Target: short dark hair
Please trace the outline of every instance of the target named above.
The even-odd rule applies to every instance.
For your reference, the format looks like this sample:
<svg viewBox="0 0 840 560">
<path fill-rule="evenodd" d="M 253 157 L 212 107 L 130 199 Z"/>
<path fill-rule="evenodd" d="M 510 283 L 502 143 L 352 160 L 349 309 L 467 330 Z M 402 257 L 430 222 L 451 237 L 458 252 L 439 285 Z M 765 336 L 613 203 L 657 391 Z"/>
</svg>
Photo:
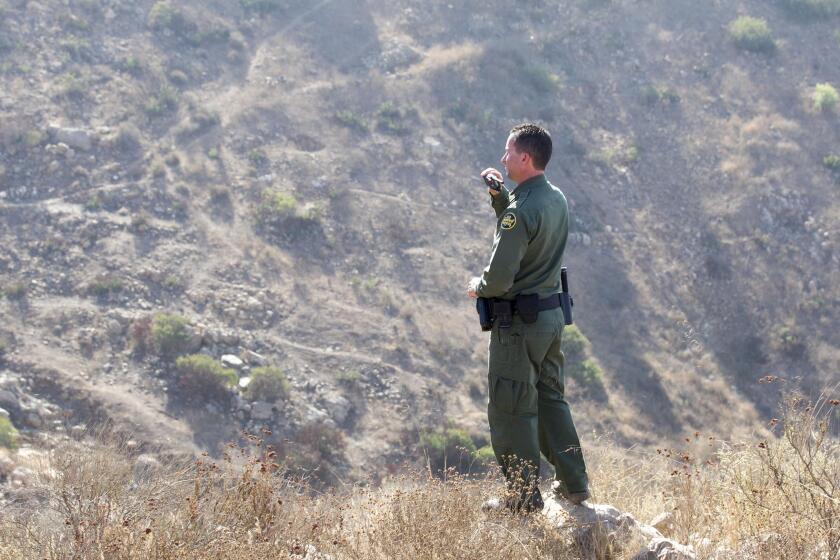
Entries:
<svg viewBox="0 0 840 560">
<path fill-rule="evenodd" d="M 513 137 L 513 143 L 517 151 L 526 153 L 531 156 L 535 169 L 544 170 L 549 162 L 552 154 L 552 141 L 550 135 L 547 130 L 540 126 L 532 123 L 524 123 L 514 127 L 510 132 Z"/>
</svg>

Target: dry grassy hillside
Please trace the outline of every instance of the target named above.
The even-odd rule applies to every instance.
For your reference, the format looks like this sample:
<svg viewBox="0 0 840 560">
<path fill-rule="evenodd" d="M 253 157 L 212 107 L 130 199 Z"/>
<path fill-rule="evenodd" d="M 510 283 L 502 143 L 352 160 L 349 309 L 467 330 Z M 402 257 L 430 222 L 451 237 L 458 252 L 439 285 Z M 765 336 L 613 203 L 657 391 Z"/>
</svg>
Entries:
<svg viewBox="0 0 840 560">
<path fill-rule="evenodd" d="M 0 282 L 2 286 L 0 401 L 25 442 L 82 436 L 85 422 L 109 420 L 141 451 L 217 454 L 243 430 L 270 426 L 273 443 L 303 471 L 319 466 L 323 481 L 392 471 L 406 460 L 417 460 L 439 430 L 471 449 L 487 444 L 483 368 L 487 349 L 462 286 L 487 260 L 494 223 L 476 172 L 498 161 L 508 127 L 528 118 L 551 129 L 557 149 L 547 173 L 570 199 L 575 227 L 566 260 L 571 271 L 579 331 L 570 334 L 569 392 L 585 442 L 605 433 L 623 445 L 657 446 L 698 432 L 727 440 L 763 429 L 785 387 L 814 394 L 838 381 L 840 127 L 835 109 L 837 88 L 840 17 L 833 1 L 562 0 L 515 7 L 502 2 L 242 0 L 235 1 L 0 0 Z"/>
</svg>

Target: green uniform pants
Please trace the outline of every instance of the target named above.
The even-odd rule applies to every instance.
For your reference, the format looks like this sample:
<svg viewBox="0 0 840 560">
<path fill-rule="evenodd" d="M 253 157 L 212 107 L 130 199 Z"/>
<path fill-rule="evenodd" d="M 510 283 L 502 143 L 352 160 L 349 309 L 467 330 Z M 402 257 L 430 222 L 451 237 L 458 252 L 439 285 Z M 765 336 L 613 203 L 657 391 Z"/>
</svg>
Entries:
<svg viewBox="0 0 840 560">
<path fill-rule="evenodd" d="M 489 349 L 489 394 L 488 417 L 494 453 L 509 484 L 523 484 L 534 489 L 539 479 L 540 452 L 555 467 L 555 478 L 563 483 L 569 492 L 580 492 L 586 489 L 588 484 L 586 469 L 578 437 L 564 393 L 564 357 L 561 351 L 561 335 L 564 324 L 562 310 L 557 309 L 540 312 L 537 322 L 525 325 L 517 314 L 510 329 L 500 329 L 497 321 L 492 328 Z"/>
</svg>

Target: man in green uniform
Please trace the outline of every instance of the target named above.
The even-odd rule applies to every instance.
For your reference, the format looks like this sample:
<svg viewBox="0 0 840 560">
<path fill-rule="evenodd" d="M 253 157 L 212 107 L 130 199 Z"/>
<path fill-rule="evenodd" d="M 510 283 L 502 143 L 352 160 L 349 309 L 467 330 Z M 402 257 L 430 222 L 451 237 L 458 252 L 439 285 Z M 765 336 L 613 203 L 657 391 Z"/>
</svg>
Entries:
<svg viewBox="0 0 840 560">
<path fill-rule="evenodd" d="M 506 501 L 496 503 L 514 510 L 540 510 L 544 504 L 537 486 L 541 452 L 555 468 L 554 492 L 578 504 L 589 498 L 587 473 L 578 437 L 564 393 L 564 357 L 560 347 L 564 319 L 557 295 L 561 288 L 561 262 L 568 235 L 569 214 L 565 195 L 545 178 L 544 171 L 552 152 L 551 138 L 546 130 L 532 123 L 512 128 L 501 161 L 510 180 L 517 184 L 511 192 L 490 190 L 491 202 L 498 219 L 491 259 L 481 276 L 470 280 L 467 292 L 470 297 L 492 298 L 501 305 L 513 302 L 514 312 L 509 326 L 501 325 L 497 315 L 490 332 L 489 357 L 489 395 L 488 416 L 493 450 L 513 493 Z M 524 312 L 524 296 L 531 294 L 531 309 L 538 296 L 538 313 L 535 321 Z M 482 172 L 482 177 L 490 175 L 501 181 L 501 172 L 491 168 Z"/>
</svg>

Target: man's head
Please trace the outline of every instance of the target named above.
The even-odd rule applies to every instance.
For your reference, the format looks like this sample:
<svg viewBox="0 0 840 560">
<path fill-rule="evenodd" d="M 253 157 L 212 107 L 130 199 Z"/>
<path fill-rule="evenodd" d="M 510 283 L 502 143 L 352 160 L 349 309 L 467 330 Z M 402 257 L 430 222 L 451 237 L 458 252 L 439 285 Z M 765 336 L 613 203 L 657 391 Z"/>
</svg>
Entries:
<svg viewBox="0 0 840 560">
<path fill-rule="evenodd" d="M 544 171 L 551 157 L 552 151 L 552 142 L 549 133 L 543 128 L 535 124 L 527 123 L 516 126 L 512 129 L 506 143 L 505 150 L 501 162 L 505 167 L 508 177 L 513 181 L 518 183 L 540 174 Z"/>
</svg>

